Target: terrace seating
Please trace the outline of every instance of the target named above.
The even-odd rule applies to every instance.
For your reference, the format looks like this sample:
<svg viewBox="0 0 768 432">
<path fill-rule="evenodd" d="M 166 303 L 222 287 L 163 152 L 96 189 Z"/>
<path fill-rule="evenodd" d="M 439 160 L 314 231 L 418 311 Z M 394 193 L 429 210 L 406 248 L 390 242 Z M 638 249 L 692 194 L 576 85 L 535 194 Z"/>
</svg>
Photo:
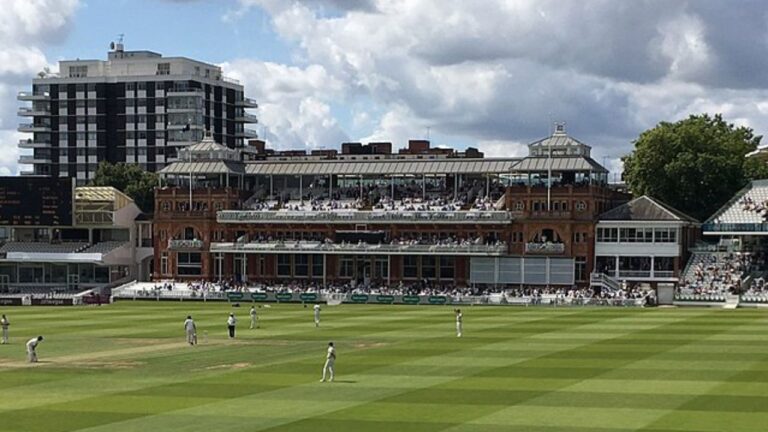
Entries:
<svg viewBox="0 0 768 432">
<path fill-rule="evenodd" d="M 104 242 L 97 243 L 86 248 L 78 252 L 83 253 L 97 253 L 106 254 L 117 248 L 124 246 L 127 243 L 123 241 L 106 241 Z"/>
<path fill-rule="evenodd" d="M 753 258 L 750 253 L 698 252 L 691 257 L 682 278 L 682 282 L 677 291 L 676 300 L 694 300 L 724 301 L 726 294 L 738 291 L 745 276 L 751 268 Z"/>
<path fill-rule="evenodd" d="M 75 253 L 80 252 L 90 245 L 86 242 L 65 242 L 59 243 L 37 242 L 8 242 L 1 246 L 0 247 L 0 253 Z"/>
<path fill-rule="evenodd" d="M 751 189 L 737 201 L 733 203 L 714 219 L 714 223 L 723 224 L 758 224 L 765 223 L 768 218 L 768 187 L 762 186 L 756 186 Z"/>
<path fill-rule="evenodd" d="M 280 211 L 317 212 L 320 211 L 356 211 L 362 208 L 363 203 L 359 200 L 353 199 L 335 200 L 312 199 L 313 200 L 290 201 L 284 203 Z"/>
</svg>

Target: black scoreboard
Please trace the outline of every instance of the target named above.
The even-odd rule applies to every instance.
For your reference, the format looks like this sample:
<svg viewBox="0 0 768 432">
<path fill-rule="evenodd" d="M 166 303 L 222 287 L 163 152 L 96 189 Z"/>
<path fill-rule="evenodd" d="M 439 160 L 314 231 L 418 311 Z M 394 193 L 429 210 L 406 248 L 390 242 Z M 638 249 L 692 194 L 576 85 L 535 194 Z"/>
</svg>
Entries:
<svg viewBox="0 0 768 432">
<path fill-rule="evenodd" d="M 73 179 L 67 178 L 4 177 L 0 177 L 0 226 L 71 226 L 73 218 Z"/>
</svg>

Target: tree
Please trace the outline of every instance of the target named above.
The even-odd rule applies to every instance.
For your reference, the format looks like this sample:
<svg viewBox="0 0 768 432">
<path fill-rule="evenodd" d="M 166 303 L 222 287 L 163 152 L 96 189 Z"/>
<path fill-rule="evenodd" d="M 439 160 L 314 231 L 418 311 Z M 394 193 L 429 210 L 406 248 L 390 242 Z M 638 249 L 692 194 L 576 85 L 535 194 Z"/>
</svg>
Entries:
<svg viewBox="0 0 768 432">
<path fill-rule="evenodd" d="M 101 162 L 98 167 L 91 185 L 94 186 L 111 186 L 123 192 L 134 200 L 137 206 L 144 212 L 151 213 L 154 211 L 154 189 L 158 182 L 157 174 L 145 171 L 137 165 L 120 163 L 116 164 L 112 164 L 108 162 Z"/>
<path fill-rule="evenodd" d="M 746 158 L 746 154 L 756 149 L 762 137 L 753 135 L 753 129 L 746 127 L 737 127 L 724 121 L 721 115 L 703 115 L 692 115 L 688 118 L 674 123 L 663 122 L 641 134 L 634 143 L 635 147 L 632 153 L 624 157 L 624 178 L 631 192 L 636 195 L 647 195 L 657 198 L 702 221 L 708 218 L 750 180 L 768 177 L 768 166 L 754 159 Z"/>
</svg>

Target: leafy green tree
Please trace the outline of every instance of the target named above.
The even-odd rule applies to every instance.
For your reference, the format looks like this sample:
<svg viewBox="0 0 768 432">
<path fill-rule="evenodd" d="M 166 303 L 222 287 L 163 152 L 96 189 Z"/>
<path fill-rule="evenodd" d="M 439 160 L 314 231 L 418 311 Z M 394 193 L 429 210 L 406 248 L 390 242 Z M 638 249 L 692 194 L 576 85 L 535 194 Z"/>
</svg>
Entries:
<svg viewBox="0 0 768 432">
<path fill-rule="evenodd" d="M 746 127 L 737 127 L 723 120 L 721 115 L 710 116 L 702 113 L 674 123 L 664 122 L 642 133 L 634 143 L 635 147 L 632 153 L 624 157 L 624 178 L 631 192 L 636 195 L 647 195 L 657 198 L 702 221 L 710 216 L 750 180 L 768 177 L 768 166 L 763 162 L 744 156 L 757 148 L 762 137 L 753 135 L 753 129 Z"/>
<path fill-rule="evenodd" d="M 154 189 L 158 182 L 158 178 L 156 174 L 144 170 L 137 165 L 133 164 L 101 162 L 98 167 L 94 177 L 91 183 L 92 186 L 111 186 L 123 192 L 134 200 L 137 206 L 144 212 L 151 213 L 154 211 Z"/>
</svg>

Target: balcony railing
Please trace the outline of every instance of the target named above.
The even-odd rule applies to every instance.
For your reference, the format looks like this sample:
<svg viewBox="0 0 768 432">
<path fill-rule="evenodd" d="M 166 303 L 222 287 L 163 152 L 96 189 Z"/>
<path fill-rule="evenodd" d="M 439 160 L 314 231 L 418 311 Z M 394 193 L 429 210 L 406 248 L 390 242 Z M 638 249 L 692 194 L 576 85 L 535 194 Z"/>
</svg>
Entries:
<svg viewBox="0 0 768 432">
<path fill-rule="evenodd" d="M 531 254 L 563 254 L 565 251 L 565 245 L 561 243 L 526 243 L 525 248 L 525 252 Z"/>
<path fill-rule="evenodd" d="M 51 131 L 51 127 L 49 125 L 45 125 L 29 123 L 23 123 L 18 125 L 18 132 L 42 132 Z"/>
<path fill-rule="evenodd" d="M 240 136 L 248 138 L 258 138 L 258 132 L 255 130 L 246 128 L 240 131 L 236 131 L 235 134 L 236 136 Z"/>
<path fill-rule="evenodd" d="M 394 212 L 372 211 L 331 211 L 321 212 L 279 211 L 226 210 L 217 212 L 217 221 L 221 223 L 291 223 L 304 222 L 340 224 L 359 223 L 424 223 L 449 224 L 453 223 L 494 224 L 510 222 L 513 218 L 510 213 L 503 211 L 410 211 Z"/>
<path fill-rule="evenodd" d="M 19 116 L 46 116 L 50 115 L 50 111 L 46 110 L 36 109 L 28 107 L 19 107 L 17 114 Z"/>
<path fill-rule="evenodd" d="M 168 241 L 168 249 L 179 250 L 199 250 L 203 248 L 204 244 L 203 240 L 191 239 L 193 240 L 183 239 L 173 239 Z"/>
<path fill-rule="evenodd" d="M 231 253 L 305 253 L 328 254 L 355 254 L 434 255 L 446 254 L 455 255 L 495 256 L 507 254 L 507 248 L 506 244 L 482 245 L 445 245 L 441 244 L 429 245 L 422 244 L 410 245 L 388 244 L 369 244 L 309 242 L 297 241 L 299 242 L 211 243 L 210 252 Z"/>
<path fill-rule="evenodd" d="M 27 164 L 48 163 L 52 162 L 50 157 L 45 157 L 30 155 L 20 155 L 18 161 L 21 164 Z"/>
<path fill-rule="evenodd" d="M 171 212 L 156 212 L 154 216 L 157 219 L 212 219 L 216 216 L 215 211 L 211 210 L 191 211 L 175 210 Z"/>
<path fill-rule="evenodd" d="M 702 225 L 702 231 L 705 232 L 768 232 L 768 223 L 710 223 Z"/>
<path fill-rule="evenodd" d="M 563 219 L 570 219 L 572 216 L 572 212 L 568 211 L 530 211 L 530 217 L 535 218 L 542 218 Z"/>
<path fill-rule="evenodd" d="M 198 88 L 172 88 L 166 90 L 169 96 L 173 95 L 174 96 L 179 96 L 187 94 L 192 95 L 198 95 L 203 93 L 203 90 Z"/>
<path fill-rule="evenodd" d="M 248 98 L 247 97 L 243 99 L 236 102 L 237 105 L 240 106 L 251 108 L 258 108 L 258 104 L 254 99 Z"/>
<path fill-rule="evenodd" d="M 184 89 L 178 88 L 180 89 L 170 89 L 166 90 L 166 97 L 170 98 L 179 97 L 197 97 L 201 98 L 205 96 L 204 90 L 196 88 L 190 88 Z M 166 109 L 174 108 L 174 101 L 177 101 L 179 99 L 175 99 L 172 101 L 168 101 L 168 104 L 166 104 Z"/>
<path fill-rule="evenodd" d="M 619 269 L 618 274 L 613 270 L 608 271 L 607 276 L 611 278 L 617 277 L 624 279 L 667 279 L 676 278 L 675 272 L 671 270 L 656 270 L 652 271 L 648 270 L 623 270 Z M 593 278 L 597 273 L 593 273 Z"/>
<path fill-rule="evenodd" d="M 50 95 L 48 92 L 36 93 L 24 91 L 18 92 L 17 99 L 23 101 L 38 100 L 45 100 L 50 99 Z"/>
<path fill-rule="evenodd" d="M 646 270 L 645 271 L 641 270 L 619 270 L 619 278 L 651 278 L 651 272 Z"/>
<path fill-rule="evenodd" d="M 18 145 L 19 148 L 31 149 L 36 148 L 46 148 L 50 146 L 50 142 L 46 142 L 34 141 L 31 139 L 20 139 Z"/>
<path fill-rule="evenodd" d="M 246 113 L 241 115 L 236 116 L 236 120 L 241 122 L 248 123 L 258 123 L 258 117 L 255 115 Z"/>
</svg>

